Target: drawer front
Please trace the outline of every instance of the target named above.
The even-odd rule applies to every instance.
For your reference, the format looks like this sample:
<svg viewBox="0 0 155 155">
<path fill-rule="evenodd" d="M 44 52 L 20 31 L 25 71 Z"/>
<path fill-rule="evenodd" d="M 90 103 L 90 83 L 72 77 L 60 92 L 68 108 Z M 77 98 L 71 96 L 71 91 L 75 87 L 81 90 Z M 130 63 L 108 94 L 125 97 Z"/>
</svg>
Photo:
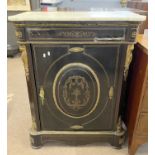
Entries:
<svg viewBox="0 0 155 155">
<path fill-rule="evenodd" d="M 148 133 L 148 114 L 146 113 L 141 113 L 139 117 L 136 130 L 137 134 L 142 135 L 147 135 Z"/>
<path fill-rule="evenodd" d="M 47 41 L 51 40 L 62 41 L 75 41 L 79 40 L 90 41 L 123 41 L 125 40 L 126 32 L 126 28 L 88 28 L 27 28 L 27 36 L 30 41 L 42 41 L 46 40 Z"/>
</svg>

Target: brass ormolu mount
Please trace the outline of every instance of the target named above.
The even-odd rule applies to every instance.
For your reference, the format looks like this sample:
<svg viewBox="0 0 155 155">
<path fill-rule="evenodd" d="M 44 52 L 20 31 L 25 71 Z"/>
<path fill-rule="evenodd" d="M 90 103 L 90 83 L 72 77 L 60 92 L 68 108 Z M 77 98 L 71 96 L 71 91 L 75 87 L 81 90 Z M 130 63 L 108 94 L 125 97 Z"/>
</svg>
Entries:
<svg viewBox="0 0 155 155">
<path fill-rule="evenodd" d="M 27 80 L 29 80 L 29 74 L 28 61 L 27 54 L 26 45 L 20 45 L 19 48 L 20 52 L 22 53 L 21 56 L 24 66 L 26 77 Z"/>
<path fill-rule="evenodd" d="M 125 63 L 124 70 L 124 79 L 126 80 L 128 73 L 129 67 L 132 60 L 132 54 L 134 47 L 134 45 L 128 45 L 128 49 L 127 50 Z"/>
<path fill-rule="evenodd" d="M 41 86 L 39 95 L 41 100 L 41 104 L 44 105 L 44 98 L 45 100 L 44 95 L 45 95 L 43 87 L 42 88 Z"/>
</svg>

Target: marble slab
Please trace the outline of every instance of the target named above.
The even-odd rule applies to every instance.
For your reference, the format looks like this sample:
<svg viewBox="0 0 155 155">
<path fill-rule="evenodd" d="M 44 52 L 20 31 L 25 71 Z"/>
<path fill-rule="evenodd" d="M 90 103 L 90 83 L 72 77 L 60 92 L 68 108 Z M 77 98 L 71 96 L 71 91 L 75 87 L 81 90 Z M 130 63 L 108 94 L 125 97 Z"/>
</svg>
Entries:
<svg viewBox="0 0 155 155">
<path fill-rule="evenodd" d="M 9 21 L 143 21 L 147 18 L 146 17 L 132 12 L 130 11 L 100 11 L 98 12 L 94 11 L 76 12 L 78 11 L 68 12 L 63 11 L 59 12 L 58 11 L 54 12 L 40 12 L 35 11 L 31 12 L 26 12 L 18 14 L 13 16 L 9 16 Z"/>
</svg>

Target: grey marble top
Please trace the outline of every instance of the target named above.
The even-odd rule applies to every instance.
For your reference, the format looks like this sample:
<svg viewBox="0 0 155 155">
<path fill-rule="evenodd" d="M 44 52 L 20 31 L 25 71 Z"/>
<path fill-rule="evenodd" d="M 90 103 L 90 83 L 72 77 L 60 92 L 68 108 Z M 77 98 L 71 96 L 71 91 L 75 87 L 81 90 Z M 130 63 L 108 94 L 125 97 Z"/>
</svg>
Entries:
<svg viewBox="0 0 155 155">
<path fill-rule="evenodd" d="M 9 21 L 143 21 L 147 18 L 146 17 L 132 12 L 130 11 L 73 11 L 67 12 L 63 11 L 47 12 L 34 11 L 32 12 L 26 12 L 18 14 L 13 16 L 9 16 Z"/>
</svg>

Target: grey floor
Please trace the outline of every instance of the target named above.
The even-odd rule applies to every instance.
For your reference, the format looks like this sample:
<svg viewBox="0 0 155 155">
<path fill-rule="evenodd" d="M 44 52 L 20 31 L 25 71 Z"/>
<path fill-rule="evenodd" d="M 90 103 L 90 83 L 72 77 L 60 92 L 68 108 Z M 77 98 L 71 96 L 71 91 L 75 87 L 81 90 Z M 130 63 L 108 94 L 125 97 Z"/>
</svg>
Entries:
<svg viewBox="0 0 155 155">
<path fill-rule="evenodd" d="M 121 150 L 118 150 L 113 148 L 108 144 L 95 144 L 73 147 L 75 146 L 70 146 L 58 143 L 51 143 L 46 145 L 39 149 L 32 149 L 29 142 L 30 142 L 29 137 L 29 130 L 31 126 L 31 120 L 29 104 L 24 71 L 23 65 L 19 56 L 14 57 L 16 58 L 8 58 L 8 80 L 7 78 L 8 84 L 8 96 L 10 96 L 10 100 L 8 104 L 8 155 L 63 155 L 79 155 L 83 154 L 92 155 L 128 155 L 127 144 L 128 143 L 125 144 Z M 136 154 L 137 155 L 147 155 L 148 150 L 147 143 L 139 148 Z"/>
</svg>

